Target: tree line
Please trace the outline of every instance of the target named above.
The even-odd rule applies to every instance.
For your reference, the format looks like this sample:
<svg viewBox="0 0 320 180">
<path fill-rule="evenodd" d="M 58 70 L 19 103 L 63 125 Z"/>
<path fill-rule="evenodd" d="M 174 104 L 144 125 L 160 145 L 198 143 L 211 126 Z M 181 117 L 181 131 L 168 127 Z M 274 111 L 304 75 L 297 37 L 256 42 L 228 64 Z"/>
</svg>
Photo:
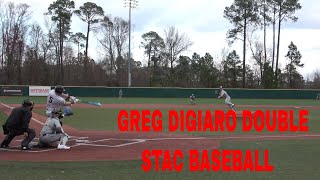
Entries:
<svg viewBox="0 0 320 180">
<path fill-rule="evenodd" d="M 162 38 L 158 32 L 152 31 L 143 34 L 140 47 L 144 52 L 146 59 L 146 64 L 142 64 L 143 59 L 130 59 L 132 76 L 132 86 L 157 87 L 204 87 L 208 88 L 222 86 L 226 87 L 267 88 L 320 88 L 320 72 L 314 72 L 314 78 L 305 80 L 297 70 L 305 65 L 301 61 L 302 56 L 294 42 L 288 44 L 287 62 L 283 69 L 279 67 L 279 51 L 281 23 L 290 19 L 294 22 L 299 19 L 293 14 L 302 7 L 297 0 L 234 0 L 233 4 L 224 10 L 224 17 L 232 23 L 234 28 L 227 31 L 227 38 L 230 45 L 238 40 L 243 41 L 243 59 L 239 58 L 239 53 L 234 50 L 225 49 L 213 55 L 208 53 L 202 56 L 195 52 L 191 57 L 183 55 L 193 44 L 192 40 L 185 34 L 172 25 L 164 30 L 164 34 Z M 102 7 L 92 2 L 86 2 L 75 10 L 75 2 L 71 0 L 57 0 L 52 2 L 44 14 L 45 22 L 43 26 L 31 21 L 32 13 L 28 4 L 16 4 L 12 2 L 0 4 L 0 39 L 1 45 L 0 84 L 13 84 L 50 85 L 55 84 L 72 85 L 127 86 L 128 76 L 128 54 L 129 22 L 125 18 L 110 15 L 105 12 Z M 94 59 L 89 55 L 97 52 L 89 52 L 89 42 L 90 38 L 95 38 L 103 50 L 103 59 Z M 80 19 L 86 26 L 85 32 L 71 32 L 72 16 Z M 273 28 L 273 47 L 267 49 L 266 42 L 266 28 L 271 24 Z M 247 62 L 246 51 L 249 51 L 255 63 L 250 66 Z M 263 42 L 254 36 L 263 28 L 264 38 Z M 275 37 L 276 24 L 278 26 L 277 41 Z"/>
</svg>

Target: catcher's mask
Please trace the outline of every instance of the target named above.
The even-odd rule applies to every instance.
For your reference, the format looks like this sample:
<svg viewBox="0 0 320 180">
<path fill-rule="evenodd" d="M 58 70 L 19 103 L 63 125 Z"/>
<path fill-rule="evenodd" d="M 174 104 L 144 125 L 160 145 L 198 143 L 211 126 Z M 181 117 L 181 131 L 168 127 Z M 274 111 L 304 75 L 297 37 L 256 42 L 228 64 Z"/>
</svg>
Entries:
<svg viewBox="0 0 320 180">
<path fill-rule="evenodd" d="M 57 118 L 61 119 L 63 117 L 63 113 L 61 109 L 55 109 L 51 112 L 51 116 L 49 117 L 53 118 Z"/>
</svg>

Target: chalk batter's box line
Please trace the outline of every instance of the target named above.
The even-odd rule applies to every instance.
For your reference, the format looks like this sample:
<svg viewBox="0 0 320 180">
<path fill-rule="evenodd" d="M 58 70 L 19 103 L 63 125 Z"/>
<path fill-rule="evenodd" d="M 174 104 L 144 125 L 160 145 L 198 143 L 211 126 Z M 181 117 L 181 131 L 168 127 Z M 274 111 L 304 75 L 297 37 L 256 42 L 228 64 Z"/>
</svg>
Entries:
<svg viewBox="0 0 320 180">
<path fill-rule="evenodd" d="M 171 140 L 201 140 L 205 139 L 212 140 L 224 140 L 243 139 L 243 140 L 250 139 L 258 139 L 258 140 L 266 138 L 290 138 L 309 137 L 320 137 L 320 134 L 311 134 L 289 135 L 291 134 L 283 135 L 257 135 L 253 134 L 249 136 L 234 136 L 216 137 L 201 137 L 177 138 L 156 138 L 138 139 L 127 139 L 119 138 L 121 139 L 114 138 L 111 140 L 137 140 L 152 141 Z"/>
<path fill-rule="evenodd" d="M 71 137 L 68 141 L 68 142 L 71 141 L 84 140 L 90 138 L 88 137 L 83 137 L 69 136 Z M 40 139 L 38 138 L 34 138 L 32 142 L 37 141 Z M 15 141 L 19 142 L 23 141 L 23 139 L 18 139 Z"/>
<path fill-rule="evenodd" d="M 78 143 L 78 145 L 90 146 L 99 147 L 105 147 L 116 148 L 120 147 L 127 146 L 135 144 L 137 144 L 142 143 L 147 141 L 143 140 L 140 140 L 138 141 L 131 142 L 129 143 L 125 143 L 117 145 L 102 145 L 98 144 L 82 143 Z"/>
<path fill-rule="evenodd" d="M 304 134 L 300 135 L 261 135 L 245 136 L 241 136 L 217 137 L 200 137 L 180 138 L 159 138 L 139 139 L 131 139 L 117 138 L 103 139 L 94 141 L 90 141 L 85 143 L 77 143 L 80 145 L 90 146 L 101 147 L 110 147 L 114 148 L 117 147 L 121 147 L 136 144 L 145 142 L 150 141 L 155 141 L 174 140 L 227 140 L 242 139 L 244 140 L 249 139 L 258 140 L 268 138 L 289 138 L 308 137 L 320 137 L 320 134 L 312 135 L 314 134 Z M 108 145 L 90 144 L 92 143 L 105 141 L 109 141 L 110 140 L 120 140 L 133 141 L 135 142 L 121 144 L 119 145 Z"/>
<path fill-rule="evenodd" d="M 117 140 L 132 141 L 144 141 L 144 139 L 120 139 L 108 138 L 106 139 L 101 139 L 92 141 L 88 140 L 86 143 L 93 143 L 107 141 L 113 140 Z M 126 143 L 125 143 L 123 144 L 128 144 Z"/>
<path fill-rule="evenodd" d="M 32 120 L 42 125 L 43 125 L 45 124 L 40 121 L 32 117 Z M 0 103 L 0 104 L 8 108 L 12 109 L 15 107 L 11 107 L 1 102 Z"/>
</svg>

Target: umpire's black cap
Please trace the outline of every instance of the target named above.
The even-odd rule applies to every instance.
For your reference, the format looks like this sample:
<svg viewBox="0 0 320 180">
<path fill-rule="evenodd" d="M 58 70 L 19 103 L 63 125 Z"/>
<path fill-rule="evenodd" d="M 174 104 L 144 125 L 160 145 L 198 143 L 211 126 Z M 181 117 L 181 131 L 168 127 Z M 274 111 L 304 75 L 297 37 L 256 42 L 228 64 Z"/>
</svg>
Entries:
<svg viewBox="0 0 320 180">
<path fill-rule="evenodd" d="M 63 86 L 61 85 L 57 85 L 55 88 L 55 92 L 58 94 L 62 94 L 65 90 Z"/>
<path fill-rule="evenodd" d="M 28 99 L 27 99 L 23 101 L 22 104 L 23 107 L 32 107 L 33 109 L 34 103 L 32 100 Z"/>
<path fill-rule="evenodd" d="M 34 102 L 32 101 L 33 100 L 27 99 L 23 101 L 22 104 L 24 107 L 33 106 L 34 106 Z"/>
</svg>

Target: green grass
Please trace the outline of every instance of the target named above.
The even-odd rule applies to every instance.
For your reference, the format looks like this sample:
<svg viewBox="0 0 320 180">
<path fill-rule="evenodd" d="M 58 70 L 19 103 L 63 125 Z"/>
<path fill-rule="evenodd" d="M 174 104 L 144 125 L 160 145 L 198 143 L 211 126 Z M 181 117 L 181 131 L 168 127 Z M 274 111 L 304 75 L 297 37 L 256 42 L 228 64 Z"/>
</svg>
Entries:
<svg viewBox="0 0 320 180">
<path fill-rule="evenodd" d="M 4 112 L 0 111 L 0 123 L 3 124 L 6 120 L 7 116 L 8 117 Z"/>
<path fill-rule="evenodd" d="M 8 116 L 4 113 L 5 112 L 0 111 L 0 131 L 1 135 L 3 131 L 2 129 L 2 126 L 5 122 Z"/>
<path fill-rule="evenodd" d="M 115 104 L 119 103 L 124 104 L 132 103 L 155 104 L 189 104 L 189 98 L 124 98 L 120 99 L 116 98 L 96 97 L 84 97 L 80 99 L 91 101 L 95 101 L 100 102 L 104 104 Z M 248 99 L 232 99 L 232 102 L 236 104 L 264 105 L 284 105 L 305 106 L 320 106 L 320 101 L 305 99 Z M 7 104 L 14 104 L 21 103 L 24 99 L 29 98 L 33 100 L 37 104 L 46 104 L 46 97 L 23 97 L 19 96 L 17 97 L 0 97 L 0 102 Z M 224 99 L 219 99 L 212 97 L 214 98 L 198 98 L 197 101 L 198 104 L 224 104 Z"/>
<path fill-rule="evenodd" d="M 230 149 L 253 150 L 257 149 L 261 152 L 265 149 L 269 149 L 269 163 L 275 167 L 274 171 L 270 173 L 254 172 L 201 172 L 193 173 L 188 171 L 187 156 L 184 160 L 185 168 L 181 173 L 167 172 L 157 172 L 153 171 L 146 173 L 141 170 L 142 161 L 124 161 L 90 162 L 58 162 L 42 163 L 20 162 L 0 162 L 0 179 L 31 179 L 33 180 L 42 179 L 112 179 L 120 180 L 125 179 L 135 179 L 139 180 L 150 179 L 156 180 L 160 179 L 185 180 L 198 179 L 205 180 L 209 179 L 222 180 L 230 179 L 243 180 L 272 180 L 276 179 L 287 180 L 317 180 L 320 175 L 319 161 L 318 154 L 320 150 L 320 142 L 317 140 L 307 140 L 299 141 L 292 140 L 288 141 L 261 141 L 239 142 L 224 142 L 220 149 Z"/>
<path fill-rule="evenodd" d="M 110 109 L 86 109 L 72 108 L 74 115 L 66 117 L 63 120 L 64 123 L 73 127 L 83 130 L 116 130 L 117 128 L 117 115 L 118 110 Z M 46 116 L 45 111 L 41 109 L 35 109 L 34 112 L 38 113 L 44 116 Z"/>
</svg>

